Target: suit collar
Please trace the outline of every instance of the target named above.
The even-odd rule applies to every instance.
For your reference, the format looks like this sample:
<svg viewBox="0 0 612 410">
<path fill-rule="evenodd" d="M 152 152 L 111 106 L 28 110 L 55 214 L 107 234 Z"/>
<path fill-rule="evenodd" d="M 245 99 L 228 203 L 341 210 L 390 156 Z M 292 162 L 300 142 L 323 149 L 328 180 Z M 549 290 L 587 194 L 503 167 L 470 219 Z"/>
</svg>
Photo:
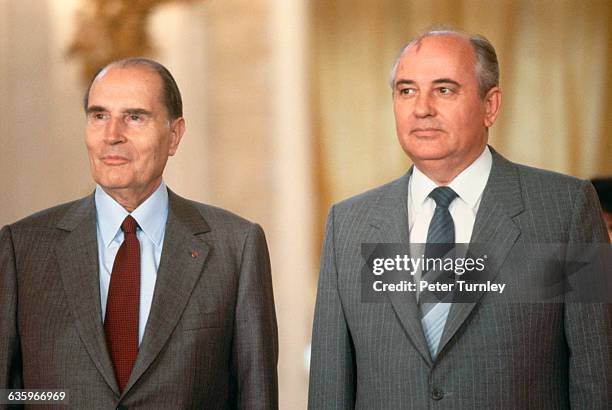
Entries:
<svg viewBox="0 0 612 410">
<path fill-rule="evenodd" d="M 520 178 L 517 166 L 513 163 L 509 161 L 490 146 L 493 162 L 490 175 L 486 185 L 483 200 L 487 202 L 489 206 L 496 206 L 502 210 L 504 214 L 511 218 L 521 213 L 524 209 L 524 204 Z M 486 210 L 481 213 L 486 214 Z"/>
<path fill-rule="evenodd" d="M 371 211 L 371 225 L 376 228 L 376 235 L 372 240 L 378 244 L 388 244 L 393 243 L 405 245 L 406 252 L 409 252 L 409 236 L 407 202 L 409 183 L 413 170 L 412 166 L 405 175 L 381 188 Z M 419 317 L 420 313 L 416 303 L 414 292 L 387 292 L 387 296 L 409 340 L 428 366 L 432 366 L 432 361 L 422 329 Z"/>
<path fill-rule="evenodd" d="M 186 306 L 193 289 L 201 276 L 206 259 L 213 246 L 213 242 L 209 240 L 207 234 L 211 228 L 193 203 L 177 195 L 169 190 L 169 211 L 162 253 L 151 308 L 144 335 L 132 373 L 123 393 L 124 395 L 136 383 L 157 357 L 175 329 Z"/>
<path fill-rule="evenodd" d="M 408 223 L 407 204 L 408 186 L 413 170 L 412 166 L 405 175 L 381 188 L 371 211 L 371 225 L 379 230 L 382 236 L 387 242 L 408 243 Z"/>
<path fill-rule="evenodd" d="M 173 216 L 174 222 L 181 224 L 183 228 L 193 235 L 197 235 L 209 232 L 211 228 L 196 207 L 193 202 L 181 197 L 173 192 L 172 190 L 168 189 L 170 208 L 170 214 Z"/>
<path fill-rule="evenodd" d="M 73 314 L 75 326 L 84 345 L 93 362 L 105 381 L 118 397 L 119 391 L 115 378 L 111 360 L 107 350 L 101 314 L 99 283 L 99 267 L 96 228 L 96 215 L 93 194 L 74 203 L 57 225 L 57 229 L 68 232 L 64 238 L 57 243 L 55 254 L 59 268 L 67 301 Z"/>
<path fill-rule="evenodd" d="M 94 194 L 93 192 L 86 197 L 76 201 L 72 205 L 58 222 L 56 226 L 58 229 L 71 232 L 76 229 L 84 220 L 93 218 L 95 224 L 95 207 Z"/>
<path fill-rule="evenodd" d="M 482 200 L 477 215 L 468 251 L 472 257 L 479 257 L 485 255 L 487 260 L 486 265 L 487 279 L 494 281 L 511 249 L 520 235 L 520 230 L 513 218 L 523 212 L 524 208 L 520 177 L 516 165 L 507 160 L 491 148 L 493 163 L 490 176 L 484 191 Z M 469 303 L 453 303 L 440 341 L 438 359 L 443 355 L 443 351 L 476 307 L 484 292 L 473 292 Z"/>
</svg>

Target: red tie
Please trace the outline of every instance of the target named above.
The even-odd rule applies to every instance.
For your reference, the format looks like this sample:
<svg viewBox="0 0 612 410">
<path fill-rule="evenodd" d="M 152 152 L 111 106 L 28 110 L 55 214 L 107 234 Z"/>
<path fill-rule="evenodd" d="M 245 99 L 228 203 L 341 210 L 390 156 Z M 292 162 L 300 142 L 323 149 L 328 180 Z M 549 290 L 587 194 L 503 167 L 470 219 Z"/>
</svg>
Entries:
<svg viewBox="0 0 612 410">
<path fill-rule="evenodd" d="M 137 222 L 129 214 L 122 223 L 121 228 L 124 233 L 124 240 L 119 249 L 115 258 L 112 271 L 107 302 L 104 326 L 106 335 L 107 344 L 113 363 L 115 374 L 120 390 L 123 391 L 127 383 L 138 353 L 138 333 L 139 311 L 140 281 L 140 245 L 136 235 Z"/>
</svg>

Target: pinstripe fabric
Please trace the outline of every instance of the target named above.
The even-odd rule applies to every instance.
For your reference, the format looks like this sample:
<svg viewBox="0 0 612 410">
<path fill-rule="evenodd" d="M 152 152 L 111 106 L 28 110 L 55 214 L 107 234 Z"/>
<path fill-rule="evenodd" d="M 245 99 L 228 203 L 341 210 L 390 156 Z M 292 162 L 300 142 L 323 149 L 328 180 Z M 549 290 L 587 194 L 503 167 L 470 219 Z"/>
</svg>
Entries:
<svg viewBox="0 0 612 410">
<path fill-rule="evenodd" d="M 612 311 L 609 305 L 557 303 L 516 303 L 507 296 L 482 293 L 474 303 L 452 304 L 435 361 L 431 359 L 419 321 L 419 312 L 414 296 L 389 294 L 389 303 L 361 303 L 360 274 L 362 266 L 360 248 L 362 243 L 407 243 L 407 174 L 398 180 L 335 205 L 330 210 L 322 257 L 313 330 L 309 396 L 309 409 L 607 409 L 612 401 Z M 556 273 L 543 254 L 547 243 L 608 242 L 592 186 L 586 181 L 510 163 L 493 151 L 493 166 L 476 219 L 470 249 L 486 252 L 495 283 L 506 283 L 517 292 L 527 290 L 535 278 Z"/>
<path fill-rule="evenodd" d="M 47 210 L 5 227 L 0 232 L 0 383 L 0 387 L 69 389 L 70 409 L 113 409 L 119 404 L 131 409 L 274 409 L 278 407 L 277 374 L 277 332 L 269 260 L 264 233 L 259 226 L 221 209 L 189 201 L 169 192 L 169 212 L 163 248 L 151 310 L 135 364 L 124 391 L 119 391 L 106 345 L 101 316 L 94 202 L 92 196 Z M 50 408 L 36 404 L 35 409 Z"/>
</svg>

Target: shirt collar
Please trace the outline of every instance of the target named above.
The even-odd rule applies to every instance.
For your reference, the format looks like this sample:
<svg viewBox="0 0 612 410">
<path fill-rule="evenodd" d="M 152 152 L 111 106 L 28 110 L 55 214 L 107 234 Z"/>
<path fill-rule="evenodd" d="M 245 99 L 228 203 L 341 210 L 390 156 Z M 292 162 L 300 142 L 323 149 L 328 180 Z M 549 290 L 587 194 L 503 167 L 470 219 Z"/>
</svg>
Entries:
<svg viewBox="0 0 612 410">
<path fill-rule="evenodd" d="M 137 222 L 140 228 L 149 239 L 159 248 L 162 244 L 168 212 L 168 193 L 165 183 L 162 181 L 159 187 L 140 205 L 130 214 Z M 97 184 L 95 194 L 95 199 L 97 219 L 97 224 L 105 247 L 108 247 L 120 230 L 120 226 L 125 218 L 129 213 L 117 202 L 110 196 Z"/>
<path fill-rule="evenodd" d="M 487 182 L 492 166 L 492 155 L 487 145 L 479 157 L 456 177 L 448 186 L 452 188 L 457 193 L 460 198 L 473 208 L 478 204 Z M 431 191 L 437 187 L 436 183 L 424 174 L 415 166 L 412 175 L 410 182 L 410 193 L 412 197 L 413 206 L 417 212 L 421 210 L 421 208 Z"/>
</svg>

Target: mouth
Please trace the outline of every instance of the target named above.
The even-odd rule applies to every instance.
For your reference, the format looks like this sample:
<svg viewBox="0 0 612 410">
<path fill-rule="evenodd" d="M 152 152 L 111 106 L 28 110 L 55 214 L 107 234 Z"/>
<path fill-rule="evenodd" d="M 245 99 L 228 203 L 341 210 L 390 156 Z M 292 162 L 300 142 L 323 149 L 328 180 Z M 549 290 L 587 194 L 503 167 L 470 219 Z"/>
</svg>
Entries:
<svg viewBox="0 0 612 410">
<path fill-rule="evenodd" d="M 416 127 L 411 130 L 411 134 L 412 134 L 419 138 L 428 138 L 437 136 L 442 133 L 444 132 L 444 130 L 439 128 L 431 127 Z"/>
<path fill-rule="evenodd" d="M 102 157 L 101 156 L 101 161 L 106 165 L 110 166 L 114 166 L 123 165 L 129 162 L 129 159 L 125 157 L 117 155 L 107 155 Z"/>
</svg>

